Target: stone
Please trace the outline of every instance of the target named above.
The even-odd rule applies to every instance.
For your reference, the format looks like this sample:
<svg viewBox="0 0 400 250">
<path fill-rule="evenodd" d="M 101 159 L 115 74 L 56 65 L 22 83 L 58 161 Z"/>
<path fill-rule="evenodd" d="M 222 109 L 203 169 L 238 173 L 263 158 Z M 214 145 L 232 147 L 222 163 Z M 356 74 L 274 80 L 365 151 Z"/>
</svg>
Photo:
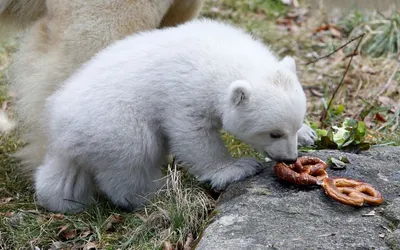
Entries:
<svg viewBox="0 0 400 250">
<path fill-rule="evenodd" d="M 228 249 L 232 250 L 255 249 L 372 249 L 399 249 L 399 242 L 400 176 L 400 147 L 378 147 L 356 154 L 333 150 L 323 150 L 302 154 L 315 156 L 327 162 L 329 156 L 338 158 L 344 156 L 348 158 L 350 162 L 345 169 L 340 170 L 326 169 L 330 177 L 345 177 L 363 181 L 373 185 L 384 196 L 384 202 L 378 206 L 371 206 L 355 207 L 342 204 L 328 197 L 320 186 L 298 186 L 284 182 L 276 177 L 272 168 L 275 162 L 266 163 L 263 171 L 255 176 L 242 181 L 231 184 L 221 195 L 215 216 L 204 232 L 202 237 L 197 246 L 197 250 Z"/>
<path fill-rule="evenodd" d="M 392 250 L 400 250 L 400 229 L 398 229 L 393 232 L 393 233 L 389 235 L 386 241 L 389 246 L 390 246 Z"/>
</svg>

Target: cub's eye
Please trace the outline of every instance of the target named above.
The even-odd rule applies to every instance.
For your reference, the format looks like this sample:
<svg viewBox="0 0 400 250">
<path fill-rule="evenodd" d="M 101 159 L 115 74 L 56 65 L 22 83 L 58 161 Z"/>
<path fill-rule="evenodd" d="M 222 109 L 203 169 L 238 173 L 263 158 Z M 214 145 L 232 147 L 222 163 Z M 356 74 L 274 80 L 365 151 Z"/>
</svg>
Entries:
<svg viewBox="0 0 400 250">
<path fill-rule="evenodd" d="M 274 139 L 278 139 L 282 137 L 284 135 L 277 133 L 272 133 L 271 132 L 270 137 Z"/>
</svg>

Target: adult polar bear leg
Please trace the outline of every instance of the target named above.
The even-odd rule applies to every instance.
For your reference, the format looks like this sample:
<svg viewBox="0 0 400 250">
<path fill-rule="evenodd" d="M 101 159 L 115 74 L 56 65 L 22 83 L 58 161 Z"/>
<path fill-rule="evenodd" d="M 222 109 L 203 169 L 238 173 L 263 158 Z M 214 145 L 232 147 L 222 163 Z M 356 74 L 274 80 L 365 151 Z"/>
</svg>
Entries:
<svg viewBox="0 0 400 250">
<path fill-rule="evenodd" d="M 256 173 L 261 170 L 262 166 L 256 159 L 250 158 L 246 158 L 234 159 L 230 154 L 225 146 L 223 141 L 220 136 L 219 130 L 210 128 L 211 124 L 199 124 L 198 119 L 193 119 L 191 123 L 186 117 L 186 121 L 181 119 L 171 119 L 173 124 L 169 124 L 169 135 L 171 151 L 177 158 L 181 162 L 185 163 L 189 168 L 189 172 L 196 176 L 199 181 L 209 181 L 214 189 L 224 190 L 228 184 L 235 181 L 241 180 Z"/>
<path fill-rule="evenodd" d="M 37 201 L 40 206 L 42 206 L 51 211 L 58 212 L 79 212 L 85 209 L 86 205 L 91 204 L 94 189 L 92 176 L 83 169 L 75 165 L 71 161 L 53 156 L 46 156 L 45 159 L 44 164 L 38 168 L 35 177 L 35 185 Z"/>
<path fill-rule="evenodd" d="M 298 145 L 301 146 L 309 146 L 313 145 L 315 140 L 318 138 L 316 132 L 306 124 L 303 124 L 299 131 L 298 132 Z"/>
</svg>

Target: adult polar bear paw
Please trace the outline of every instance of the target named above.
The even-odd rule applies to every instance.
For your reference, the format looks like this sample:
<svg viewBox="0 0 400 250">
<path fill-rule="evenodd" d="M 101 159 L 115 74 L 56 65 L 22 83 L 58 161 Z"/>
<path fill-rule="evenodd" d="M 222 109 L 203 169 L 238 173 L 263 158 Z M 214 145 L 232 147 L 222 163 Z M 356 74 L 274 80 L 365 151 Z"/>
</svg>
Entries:
<svg viewBox="0 0 400 250">
<path fill-rule="evenodd" d="M 314 141 L 318 138 L 316 133 L 312 128 L 305 124 L 304 123 L 298 132 L 298 146 L 309 146 L 314 145 Z"/>
</svg>

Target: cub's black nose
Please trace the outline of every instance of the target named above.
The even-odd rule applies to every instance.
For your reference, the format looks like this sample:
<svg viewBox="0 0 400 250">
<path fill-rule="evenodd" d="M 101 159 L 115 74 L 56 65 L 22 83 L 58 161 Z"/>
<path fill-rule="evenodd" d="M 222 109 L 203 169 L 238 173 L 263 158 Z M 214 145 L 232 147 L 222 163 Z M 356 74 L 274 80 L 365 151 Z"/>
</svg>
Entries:
<svg viewBox="0 0 400 250">
<path fill-rule="evenodd" d="M 286 159 L 282 160 L 284 163 L 289 164 L 294 164 L 296 162 L 297 158 L 295 159 Z"/>
</svg>

